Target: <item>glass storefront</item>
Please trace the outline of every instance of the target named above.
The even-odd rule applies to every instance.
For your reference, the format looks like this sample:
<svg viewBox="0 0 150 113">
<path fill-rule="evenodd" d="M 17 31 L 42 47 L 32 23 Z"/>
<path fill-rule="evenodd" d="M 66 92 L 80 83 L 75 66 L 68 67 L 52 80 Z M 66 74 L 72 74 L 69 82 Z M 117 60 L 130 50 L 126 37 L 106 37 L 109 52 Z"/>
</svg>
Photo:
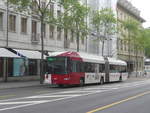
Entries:
<svg viewBox="0 0 150 113">
<path fill-rule="evenodd" d="M 4 67 L 4 63 L 6 59 L 4 58 L 0 58 L 0 77 L 1 79 L 4 75 L 4 68 L 7 70 L 8 70 L 8 77 L 13 77 L 28 76 L 35 76 L 39 75 L 38 72 L 39 72 L 38 70 L 39 66 L 38 61 L 37 59 L 32 59 L 16 58 L 7 58 L 8 65 L 5 67 Z"/>
<path fill-rule="evenodd" d="M 12 77 L 13 75 L 13 58 L 8 58 L 8 77 Z"/>
<path fill-rule="evenodd" d="M 0 77 L 3 77 L 3 58 L 0 58 Z"/>
<path fill-rule="evenodd" d="M 13 62 L 13 76 L 25 76 L 27 71 L 27 67 L 28 67 L 25 59 L 20 59 L 22 58 L 18 59 L 14 59 Z"/>
<path fill-rule="evenodd" d="M 37 60 L 33 59 L 30 59 L 28 62 L 28 68 L 29 74 L 30 76 L 34 75 L 38 75 L 37 71 L 38 65 L 37 64 Z"/>
<path fill-rule="evenodd" d="M 13 72 L 11 75 L 9 74 L 9 76 L 13 77 L 24 76 L 33 76 L 37 75 L 37 69 L 38 71 L 37 67 L 38 68 L 37 60 L 33 59 L 27 59 L 21 58 L 15 59 L 14 57 L 13 62 L 14 63 L 9 63 L 9 67 L 13 68 L 12 69 L 12 73 Z M 9 73 L 11 72 L 9 69 Z"/>
</svg>

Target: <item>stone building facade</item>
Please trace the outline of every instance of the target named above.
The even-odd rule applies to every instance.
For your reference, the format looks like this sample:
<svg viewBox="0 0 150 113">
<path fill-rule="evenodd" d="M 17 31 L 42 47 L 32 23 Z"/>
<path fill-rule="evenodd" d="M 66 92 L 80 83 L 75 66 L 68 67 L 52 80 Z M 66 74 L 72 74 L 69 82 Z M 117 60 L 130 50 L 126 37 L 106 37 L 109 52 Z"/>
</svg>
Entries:
<svg viewBox="0 0 150 113">
<path fill-rule="evenodd" d="M 131 31 L 127 31 L 129 30 L 123 28 L 122 26 L 121 28 L 121 23 L 117 22 L 119 23 L 117 24 L 120 29 L 120 33 L 118 34 L 117 49 L 117 54 L 118 58 L 123 60 L 127 62 L 131 72 L 133 73 L 137 71 L 138 73 L 139 74 L 143 72 L 144 68 L 144 50 L 140 50 L 136 51 L 134 44 L 129 48 L 129 42 L 125 40 L 124 41 L 125 35 L 122 34 L 126 34 L 126 36 L 128 36 L 127 34 Z M 117 3 L 116 12 L 117 10 L 117 19 L 120 20 L 124 21 L 125 20 L 130 19 L 130 18 L 135 20 L 139 22 L 141 25 L 139 27 L 143 26 L 142 25 L 142 24 L 145 20 L 140 16 L 140 11 L 136 8 L 129 2 L 126 0 L 119 0 Z"/>
</svg>

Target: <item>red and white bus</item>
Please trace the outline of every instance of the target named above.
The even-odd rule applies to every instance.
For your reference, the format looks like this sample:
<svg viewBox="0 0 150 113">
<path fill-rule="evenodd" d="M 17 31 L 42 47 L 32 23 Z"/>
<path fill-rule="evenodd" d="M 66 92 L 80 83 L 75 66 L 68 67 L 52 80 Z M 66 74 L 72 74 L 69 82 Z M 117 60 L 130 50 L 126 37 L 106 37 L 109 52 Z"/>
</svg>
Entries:
<svg viewBox="0 0 150 113">
<path fill-rule="evenodd" d="M 128 74 L 126 71 L 127 63 L 121 60 L 117 60 L 112 58 L 104 58 L 100 56 L 93 55 L 85 53 L 73 52 L 54 52 L 48 57 L 47 58 L 47 66 L 44 83 L 49 84 L 56 84 L 60 86 L 67 85 L 73 85 L 77 84 L 80 85 L 98 83 L 102 84 L 108 82 L 119 81 L 126 80 L 128 75 Z"/>
</svg>

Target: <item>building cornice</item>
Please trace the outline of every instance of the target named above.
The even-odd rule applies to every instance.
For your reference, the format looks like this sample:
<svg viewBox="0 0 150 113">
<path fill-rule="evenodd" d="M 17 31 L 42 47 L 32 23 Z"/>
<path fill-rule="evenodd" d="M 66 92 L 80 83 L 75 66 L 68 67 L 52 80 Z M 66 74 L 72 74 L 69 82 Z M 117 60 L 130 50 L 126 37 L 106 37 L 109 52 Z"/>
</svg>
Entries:
<svg viewBox="0 0 150 113">
<path fill-rule="evenodd" d="M 118 0 L 117 4 L 117 8 L 119 6 L 125 10 L 130 14 L 134 16 L 136 18 L 142 22 L 146 22 L 145 21 L 140 15 L 140 11 L 135 7 L 131 4 L 132 3 L 126 0 Z"/>
</svg>

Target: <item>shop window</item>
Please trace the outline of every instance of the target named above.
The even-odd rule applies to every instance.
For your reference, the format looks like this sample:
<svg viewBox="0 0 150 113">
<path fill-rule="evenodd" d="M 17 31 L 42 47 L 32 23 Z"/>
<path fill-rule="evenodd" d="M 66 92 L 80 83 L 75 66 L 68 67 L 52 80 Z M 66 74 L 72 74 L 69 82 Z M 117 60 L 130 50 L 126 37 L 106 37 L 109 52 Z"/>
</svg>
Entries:
<svg viewBox="0 0 150 113">
<path fill-rule="evenodd" d="M 8 58 L 8 77 L 13 77 L 14 76 L 14 72 L 13 74 L 14 71 L 13 68 L 14 70 L 13 65 L 13 58 Z"/>
<path fill-rule="evenodd" d="M 27 69 L 28 65 L 27 64 L 27 60 L 26 60 L 22 58 L 17 59 L 19 58 L 15 59 L 17 58 L 13 59 L 13 76 L 26 76 L 27 74 Z"/>
<path fill-rule="evenodd" d="M 3 77 L 3 58 L 0 58 L 0 77 Z"/>
<path fill-rule="evenodd" d="M 31 60 L 30 58 L 29 63 L 29 68 L 28 66 L 29 70 L 29 74 L 30 76 L 35 75 L 37 75 L 37 60 L 33 59 Z"/>
</svg>

